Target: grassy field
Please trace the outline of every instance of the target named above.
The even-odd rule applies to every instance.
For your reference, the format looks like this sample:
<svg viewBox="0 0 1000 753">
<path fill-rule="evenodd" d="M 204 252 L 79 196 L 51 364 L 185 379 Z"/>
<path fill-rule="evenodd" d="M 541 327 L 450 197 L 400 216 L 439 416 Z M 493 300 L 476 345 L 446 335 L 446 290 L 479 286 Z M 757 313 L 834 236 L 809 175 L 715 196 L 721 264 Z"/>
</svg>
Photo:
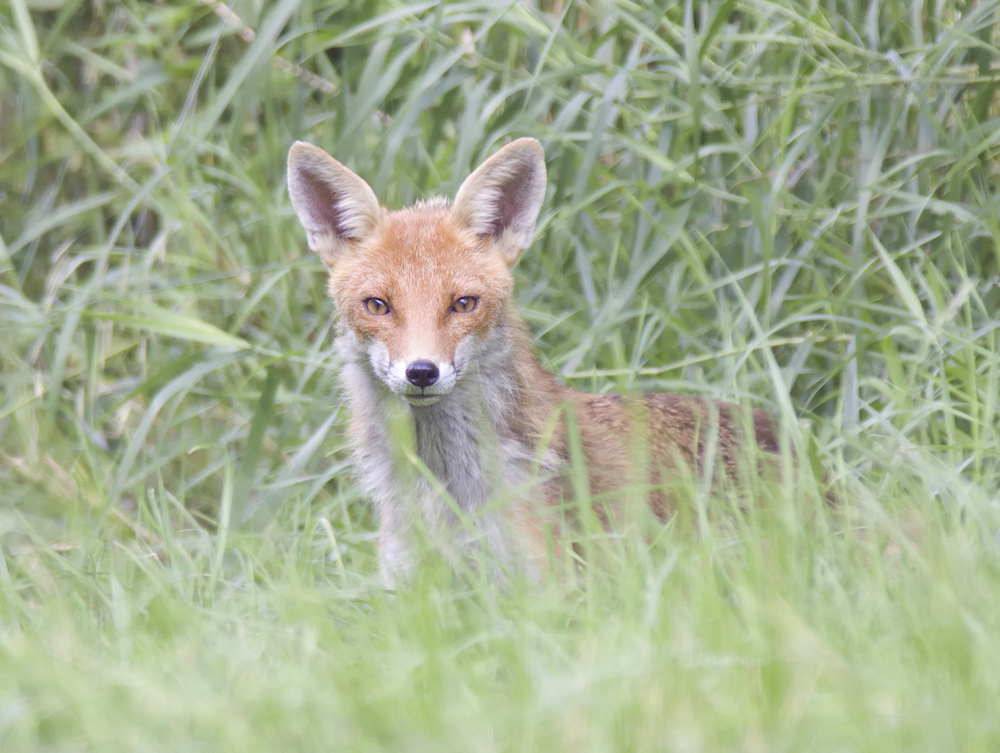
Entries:
<svg viewBox="0 0 1000 753">
<path fill-rule="evenodd" d="M 422 3 L 235 0 L 227 17 L 224 4 L 8 0 L 0 15 L 0 750 L 201 751 L 1000 750 L 1000 191 L 1000 6 L 997 1 L 724 0 L 642 3 L 617 0 Z M 787 439 L 840 490 L 844 503 L 829 510 L 806 463 L 798 479 L 733 516 L 702 505 L 645 534 L 581 530 L 593 554 L 572 579 L 498 592 L 429 558 L 412 588 L 391 598 L 378 587 L 373 515 L 350 479 L 322 264 L 309 253 L 285 192 L 285 154 L 295 138 L 316 142 L 364 177 L 389 208 L 446 193 L 508 138 L 536 136 L 546 149 L 550 188 L 534 244 L 517 267 L 518 296 L 546 364 L 578 390 L 684 390 L 770 409 Z"/>
</svg>

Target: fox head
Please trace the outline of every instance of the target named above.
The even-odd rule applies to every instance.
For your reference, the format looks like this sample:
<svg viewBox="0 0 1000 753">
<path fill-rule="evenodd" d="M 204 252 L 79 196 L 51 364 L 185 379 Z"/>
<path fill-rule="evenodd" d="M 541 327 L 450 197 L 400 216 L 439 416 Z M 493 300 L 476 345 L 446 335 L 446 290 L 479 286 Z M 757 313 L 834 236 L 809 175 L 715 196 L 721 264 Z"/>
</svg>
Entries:
<svg viewBox="0 0 1000 753">
<path fill-rule="evenodd" d="M 309 247 L 320 255 L 330 272 L 329 288 L 355 355 L 369 362 L 372 371 L 388 388 L 414 406 L 427 406 L 451 392 L 474 362 L 493 347 L 505 321 L 512 291 L 511 269 L 522 250 L 530 244 L 546 187 L 544 156 L 540 142 L 524 137 L 500 149 L 463 182 L 452 204 L 440 198 L 399 211 L 383 210 L 371 188 L 362 179 L 318 147 L 302 142 L 294 143 L 288 157 L 288 185 L 292 204 L 307 234 Z"/>
</svg>

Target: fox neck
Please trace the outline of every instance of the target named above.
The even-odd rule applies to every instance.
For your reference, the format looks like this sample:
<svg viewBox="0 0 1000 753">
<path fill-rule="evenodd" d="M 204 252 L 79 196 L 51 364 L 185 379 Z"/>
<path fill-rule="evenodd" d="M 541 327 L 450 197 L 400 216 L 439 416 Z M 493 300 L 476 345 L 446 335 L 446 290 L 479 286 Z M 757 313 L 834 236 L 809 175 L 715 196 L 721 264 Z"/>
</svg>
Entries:
<svg viewBox="0 0 1000 753">
<path fill-rule="evenodd" d="M 498 331 L 483 356 L 469 364 L 455 388 L 436 403 L 428 406 L 410 406 L 391 393 L 383 396 L 412 421 L 413 433 L 412 437 L 417 455 L 435 479 L 441 482 L 457 504 L 468 512 L 485 503 L 504 483 L 505 471 L 502 460 L 501 444 L 510 439 L 510 420 L 513 396 L 516 392 L 516 375 L 511 362 L 511 344 L 508 337 Z"/>
<path fill-rule="evenodd" d="M 410 406 L 390 390 L 372 370 L 361 347 L 349 332 L 340 341 L 347 363 L 343 375 L 352 410 L 355 446 L 365 485 L 379 497 L 406 498 L 412 488 L 433 489 L 437 481 L 464 512 L 471 513 L 505 489 L 520 483 L 535 450 L 534 443 L 539 434 L 534 417 L 547 417 L 556 404 L 559 386 L 534 358 L 529 333 L 512 311 L 507 322 L 494 330 L 484 354 L 470 364 L 452 392 L 430 406 Z M 450 517 L 447 503 L 438 493 L 424 494 L 423 511 L 430 518 Z M 420 468 L 405 456 L 409 445 L 425 468 Z M 384 462 L 392 457 L 390 468 Z"/>
</svg>

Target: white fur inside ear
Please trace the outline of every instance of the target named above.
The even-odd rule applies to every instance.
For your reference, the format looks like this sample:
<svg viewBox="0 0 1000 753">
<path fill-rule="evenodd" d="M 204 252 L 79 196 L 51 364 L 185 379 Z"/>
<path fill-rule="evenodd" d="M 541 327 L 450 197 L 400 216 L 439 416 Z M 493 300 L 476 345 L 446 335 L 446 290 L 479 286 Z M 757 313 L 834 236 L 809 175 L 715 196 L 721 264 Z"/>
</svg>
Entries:
<svg viewBox="0 0 1000 753">
<path fill-rule="evenodd" d="M 288 158 L 288 190 L 294 208 L 306 232 L 310 248 L 321 256 L 326 263 L 332 264 L 350 241 L 359 240 L 372 231 L 380 222 L 382 214 L 377 198 L 367 183 L 320 148 L 303 142 L 296 142 L 291 148 Z"/>
<path fill-rule="evenodd" d="M 462 183 L 452 207 L 452 215 L 455 221 L 481 238 L 492 240 L 509 264 L 513 264 L 523 249 L 530 245 L 546 188 L 546 173 L 543 148 L 536 139 L 522 138 L 507 145 L 487 160 Z"/>
</svg>

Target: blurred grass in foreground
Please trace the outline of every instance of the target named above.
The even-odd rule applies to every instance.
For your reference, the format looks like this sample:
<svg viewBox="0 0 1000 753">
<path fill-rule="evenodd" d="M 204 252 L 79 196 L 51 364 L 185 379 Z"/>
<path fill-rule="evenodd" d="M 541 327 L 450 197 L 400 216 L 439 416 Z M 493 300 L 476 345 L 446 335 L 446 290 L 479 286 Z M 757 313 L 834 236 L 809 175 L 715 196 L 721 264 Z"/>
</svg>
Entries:
<svg viewBox="0 0 1000 753">
<path fill-rule="evenodd" d="M 1000 227 L 997 2 L 862 2 L 546 3 L 234 2 L 235 17 L 208 3 L 12 1 L 0 7 L 0 686 L 0 746 L 3 750 L 446 749 L 458 750 L 995 749 L 1000 745 L 1000 560 L 997 547 Z M 551 186 L 535 242 L 518 267 L 518 295 L 548 365 L 580 390 L 687 390 L 765 406 L 852 497 L 847 513 L 830 514 L 807 483 L 790 487 L 749 514 L 621 536 L 584 531 L 597 549 L 579 581 L 499 594 L 482 584 L 460 585 L 431 560 L 415 588 L 390 600 L 376 587 L 371 514 L 348 478 L 322 264 L 310 256 L 285 194 L 284 158 L 293 139 L 317 142 L 368 180 L 388 207 L 447 192 L 504 140 L 529 134 L 544 142 Z"/>
</svg>

